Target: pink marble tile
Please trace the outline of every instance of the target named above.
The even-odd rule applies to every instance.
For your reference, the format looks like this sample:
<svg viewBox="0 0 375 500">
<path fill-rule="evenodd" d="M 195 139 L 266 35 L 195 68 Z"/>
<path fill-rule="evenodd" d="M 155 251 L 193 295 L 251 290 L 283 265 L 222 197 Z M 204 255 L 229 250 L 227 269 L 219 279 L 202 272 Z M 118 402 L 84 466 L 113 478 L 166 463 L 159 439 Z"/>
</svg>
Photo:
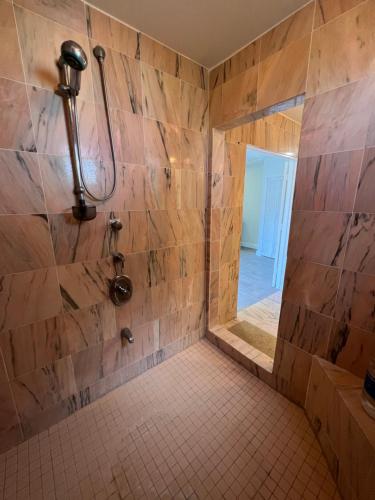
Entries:
<svg viewBox="0 0 375 500">
<path fill-rule="evenodd" d="M 375 338 L 373 333 L 348 325 L 343 322 L 335 322 L 330 336 L 329 345 L 328 360 L 358 376 L 364 378 L 371 358 L 375 353 Z"/>
<path fill-rule="evenodd" d="M 339 282 L 339 271 L 335 268 L 314 263 L 289 258 L 287 264 L 285 281 L 284 286 L 284 299 L 296 305 L 304 305 L 310 310 L 327 315 L 332 315 L 334 309 L 337 290 Z"/>
<path fill-rule="evenodd" d="M 0 78 L 0 106 L 1 110 L 0 119 L 0 148 L 36 152 L 36 143 L 35 143 L 25 85 L 11 80 Z"/>
<path fill-rule="evenodd" d="M 0 331 L 4 331 L 44 319 L 55 316 L 61 311 L 61 301 L 55 268 L 48 268 L 39 270 L 7 275 L 0 278 L 1 285 L 0 294 Z"/>
<path fill-rule="evenodd" d="M 0 76 L 14 80 L 23 81 L 24 79 L 21 57 L 13 8 L 12 4 L 6 0 L 1 0 L 0 5 L 0 39 L 3 49 L 0 55 Z"/>
<path fill-rule="evenodd" d="M 328 349 L 328 343 L 331 330 L 332 319 L 309 310 L 302 305 L 295 305 L 288 302 L 284 301 L 281 308 L 278 336 L 305 351 L 322 357 L 326 357 Z"/>
<path fill-rule="evenodd" d="M 69 0 L 69 2 L 62 2 L 57 4 L 52 0 L 20 0 L 16 3 L 21 6 L 42 16 L 49 18 L 74 30 L 79 32 L 86 33 L 86 28 L 84 6 L 80 0 Z"/>
<path fill-rule="evenodd" d="M 49 230 L 47 216 L 43 214 L 36 215 L 0 215 L 0 253 L 2 256 L 2 260 L 0 264 L 0 274 L 8 274 L 53 266 L 55 263 Z"/>
<path fill-rule="evenodd" d="M 288 250 L 288 256 L 295 259 L 300 259 L 328 265 L 338 267 L 342 266 L 351 223 L 351 213 L 297 211 L 293 213 L 290 229 L 290 234 Z"/>
<path fill-rule="evenodd" d="M 344 321 L 352 325 L 371 332 L 375 332 L 375 323 L 373 311 L 374 307 L 374 301 L 373 301 L 375 281 L 375 277 L 344 270 L 342 274 L 335 309 L 335 318 L 339 321 Z"/>
<path fill-rule="evenodd" d="M 181 129 L 175 125 L 149 119 L 144 119 L 143 123 L 145 148 L 145 162 L 147 166 L 166 168 L 179 168 L 181 161 L 180 145 L 181 141 Z"/>
<path fill-rule="evenodd" d="M 375 204 L 373 194 L 371 187 L 375 179 L 375 148 L 369 148 L 365 150 L 359 179 L 357 196 L 356 197 L 354 210 L 358 212 L 368 212 L 375 213 Z"/>
<path fill-rule="evenodd" d="M 297 168 L 294 199 L 294 209 L 299 210 L 313 210 L 352 211 L 353 207 L 361 164 L 363 156 L 363 150 L 351 151 L 299 159 Z"/>
<path fill-rule="evenodd" d="M 194 130 L 202 133 L 206 133 L 208 129 L 208 92 L 199 88 L 193 86 L 185 82 L 181 82 L 181 126 L 185 128 Z"/>
<path fill-rule="evenodd" d="M 37 155 L 31 153 L 21 152 L 16 152 L 4 150 L 0 152 L 0 174 L 2 181 L 0 188 L 0 213 L 5 214 L 13 214 L 17 213 L 32 214 L 45 213 L 46 209 L 45 204 L 41 177 L 38 162 Z"/>
<path fill-rule="evenodd" d="M 38 152 L 54 155 L 69 156 L 69 149 L 65 119 L 64 115 L 62 98 L 50 91 L 34 87 L 28 87 L 32 119 L 35 133 Z M 77 102 L 80 130 L 80 140 L 82 157 L 95 159 L 99 158 L 98 136 L 94 104 L 79 99 Z"/>
<path fill-rule="evenodd" d="M 317 155 L 349 150 L 362 149 L 365 144 L 370 115 L 372 108 L 372 100 L 374 95 L 375 79 L 371 77 L 357 82 L 325 93 L 305 101 L 303 120 L 300 144 L 299 157 L 309 157 Z"/>
<path fill-rule="evenodd" d="M 75 40 L 78 44 L 82 46 L 86 54 L 89 55 L 90 51 L 87 37 L 80 33 L 67 27 L 34 13 L 30 10 L 16 6 L 15 11 L 19 38 L 25 74 L 26 83 L 54 91 L 59 81 L 59 71 L 56 63 L 60 56 L 61 52 L 61 43 L 65 40 Z M 93 97 L 91 71 L 85 71 L 82 78 L 80 96 L 86 100 L 92 101 Z M 79 7 L 74 20 L 79 20 Z M 84 6 L 80 5 L 82 15 Z M 54 10 L 63 10 L 63 6 L 59 9 Z"/>
<path fill-rule="evenodd" d="M 140 49 L 139 44 L 139 33 L 122 23 L 90 6 L 86 6 L 86 17 L 87 29 L 89 37 L 97 41 L 101 44 L 122 53 L 135 59 L 139 59 L 139 53 Z"/>
<path fill-rule="evenodd" d="M 69 354 L 69 346 L 63 328 L 63 320 L 61 316 L 58 316 L 42 321 L 37 322 L 2 333 L 0 337 L 0 345 L 6 366 L 9 378 L 11 379 L 45 366 Z"/>
<path fill-rule="evenodd" d="M 143 109 L 146 117 L 173 124 L 180 125 L 181 117 L 181 106 L 180 99 L 181 93 L 180 84 L 180 80 L 166 73 L 164 73 L 143 63 L 141 68 L 143 93 Z"/>
<path fill-rule="evenodd" d="M 374 250 L 375 228 L 375 215 L 362 213 L 354 213 L 352 224 L 350 230 L 347 248 L 345 256 L 344 269 L 360 272 L 366 274 L 375 275 L 375 255 Z"/>
<path fill-rule="evenodd" d="M 190 169 L 203 171 L 207 169 L 207 159 L 208 141 L 204 135 L 188 129 L 181 129 L 181 167 Z"/>
</svg>

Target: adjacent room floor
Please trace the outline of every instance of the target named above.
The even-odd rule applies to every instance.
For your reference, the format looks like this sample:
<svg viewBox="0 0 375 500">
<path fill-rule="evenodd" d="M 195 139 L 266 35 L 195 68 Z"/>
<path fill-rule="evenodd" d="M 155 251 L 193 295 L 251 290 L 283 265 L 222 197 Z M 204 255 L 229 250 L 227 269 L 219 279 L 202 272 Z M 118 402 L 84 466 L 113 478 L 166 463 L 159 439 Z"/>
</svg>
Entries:
<svg viewBox="0 0 375 500">
<path fill-rule="evenodd" d="M 318 499 L 340 498 L 319 446 L 302 410 L 291 403 L 205 341 L 202 341 L 115 390 L 46 431 L 0 456 L 0 475 L 3 498 L 32 499 L 194 499 L 201 498 L 220 499 Z"/>
</svg>

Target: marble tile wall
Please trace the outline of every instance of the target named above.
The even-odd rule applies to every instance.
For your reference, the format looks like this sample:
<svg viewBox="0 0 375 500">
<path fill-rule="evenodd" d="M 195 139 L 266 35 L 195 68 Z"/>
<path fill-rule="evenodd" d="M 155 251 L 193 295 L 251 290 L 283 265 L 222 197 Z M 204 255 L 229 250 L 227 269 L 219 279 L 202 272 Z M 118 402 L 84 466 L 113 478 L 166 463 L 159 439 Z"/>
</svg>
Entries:
<svg viewBox="0 0 375 500">
<path fill-rule="evenodd" d="M 213 129 L 211 161 L 209 166 L 211 231 L 219 240 L 223 238 L 224 223 L 215 212 L 226 208 L 223 203 L 225 160 L 226 156 L 224 138 L 235 143 L 251 143 L 263 137 L 263 148 L 274 150 L 278 147 L 267 138 L 267 129 L 252 120 L 275 112 L 304 96 L 305 101 L 299 148 L 297 172 L 286 276 L 274 370 L 279 390 L 299 403 L 304 404 L 312 355 L 318 355 L 363 378 L 370 356 L 375 354 L 374 334 L 375 326 L 373 314 L 375 289 L 374 258 L 374 201 L 375 87 L 373 36 L 372 22 L 375 17 L 375 3 L 368 0 L 315 0 L 210 72 L 210 124 Z M 216 245 L 211 240 L 209 261 L 210 291 L 209 315 L 211 327 L 236 313 L 229 301 L 228 314 L 220 314 L 217 291 L 219 282 Z M 227 278 L 235 280 L 239 269 L 234 266 L 225 270 Z M 300 377 L 293 376 L 290 364 L 300 367 Z M 234 300 L 226 289 L 227 300 Z M 231 237 L 234 241 L 238 235 L 232 233 Z M 288 142 L 284 136 L 283 147 Z"/>
<path fill-rule="evenodd" d="M 0 269 L 0 449 L 4 450 L 56 422 L 118 385 L 199 339 L 205 331 L 205 228 L 208 114 L 208 74 L 204 68 L 142 34 L 86 5 L 82 1 L 0 0 L 0 40 L 3 46 L 0 57 Z M 79 223 L 71 215 L 73 181 L 61 98 L 53 94 L 59 78 L 56 65 L 61 43 L 71 38 L 83 46 L 89 57 L 89 66 L 82 76 L 82 89 L 78 100 L 81 146 L 87 181 L 93 191 L 100 194 L 112 182 L 109 144 L 97 64 L 90 51 L 97 43 L 105 46 L 110 106 L 118 171 L 118 186 L 114 198 L 97 205 L 98 213 L 94 221 Z M 110 253 L 116 250 L 126 255 L 125 271 L 134 281 L 134 297 L 123 308 L 115 308 L 108 298 L 108 279 L 115 275 Z M 134 345 L 121 346 L 119 331 L 126 325 L 132 329 L 135 339 Z M 121 218 L 124 228 L 116 238 L 109 232 L 109 219 L 113 216 Z"/>
</svg>

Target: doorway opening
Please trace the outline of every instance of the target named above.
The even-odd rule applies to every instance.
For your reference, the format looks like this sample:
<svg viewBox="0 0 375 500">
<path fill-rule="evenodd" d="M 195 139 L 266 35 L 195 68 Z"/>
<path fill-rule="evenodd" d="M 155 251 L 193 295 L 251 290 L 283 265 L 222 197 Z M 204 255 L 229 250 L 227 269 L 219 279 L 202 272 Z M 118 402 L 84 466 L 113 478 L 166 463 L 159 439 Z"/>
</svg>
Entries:
<svg viewBox="0 0 375 500">
<path fill-rule="evenodd" d="M 280 125 L 279 130 L 268 128 L 268 134 L 273 136 L 268 149 L 266 141 L 261 142 L 255 133 L 254 140 L 246 144 L 246 157 L 245 162 L 241 237 L 240 241 L 237 307 L 237 318 L 228 326 L 228 330 L 268 357 L 273 360 L 275 353 L 287 256 L 287 252 L 295 182 L 300 128 L 303 109 L 302 105 L 274 115 L 274 121 Z M 295 137 L 287 143 L 285 130 L 293 130 Z"/>
</svg>

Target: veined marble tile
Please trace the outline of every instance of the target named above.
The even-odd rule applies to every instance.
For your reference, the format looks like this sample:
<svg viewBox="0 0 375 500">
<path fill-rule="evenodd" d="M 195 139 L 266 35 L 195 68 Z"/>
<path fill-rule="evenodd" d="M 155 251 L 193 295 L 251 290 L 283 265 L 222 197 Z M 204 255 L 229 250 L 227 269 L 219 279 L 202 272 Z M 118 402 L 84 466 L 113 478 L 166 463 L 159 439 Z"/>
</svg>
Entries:
<svg viewBox="0 0 375 500">
<path fill-rule="evenodd" d="M 294 200 L 294 210 L 317 210 L 345 211 L 350 212 L 353 208 L 359 173 L 363 156 L 363 150 L 351 151 L 299 159 L 297 167 Z"/>
<path fill-rule="evenodd" d="M 71 213 L 71 207 L 77 203 L 73 192 L 74 186 L 71 162 L 70 158 L 66 156 L 38 155 L 43 182 L 43 186 L 46 199 L 47 212 L 52 213 L 63 213 L 67 212 Z M 107 192 L 112 185 L 112 178 L 111 165 L 107 163 L 102 163 L 97 160 L 82 159 L 83 170 L 86 182 L 90 190 L 99 195 Z M 95 202 L 98 211 L 102 211 L 108 208 L 106 204 Z M 89 199 L 88 203 L 93 203 Z"/>
<path fill-rule="evenodd" d="M 225 143 L 225 150 L 224 171 L 224 175 L 238 177 L 245 176 L 246 149 L 246 144 L 235 144 Z"/>
<path fill-rule="evenodd" d="M 133 211 L 121 212 L 119 211 L 109 215 L 109 217 L 119 218 L 123 225 L 123 229 L 116 234 L 110 233 L 108 234 L 110 251 L 118 251 L 126 255 L 130 253 L 143 252 L 149 250 L 149 241 L 147 229 L 147 218 L 146 211 Z M 107 224 L 109 224 L 108 217 L 107 215 Z"/>
<path fill-rule="evenodd" d="M 134 113 L 142 114 L 142 102 L 141 73 L 139 61 L 133 59 L 119 52 L 107 48 L 105 63 L 106 67 L 107 83 L 109 106 L 115 108 Z M 103 93 L 98 65 L 94 57 L 92 57 L 92 69 L 95 97 L 98 102 L 103 106 Z M 96 41 L 92 40 L 90 46 L 92 48 L 96 45 Z"/>
<path fill-rule="evenodd" d="M 145 288 L 151 286 L 150 282 L 149 261 L 149 252 L 139 252 L 135 253 L 127 254 L 125 261 L 124 269 L 124 273 L 128 275 L 131 279 L 133 284 L 133 289 L 140 288 Z"/>
<path fill-rule="evenodd" d="M 357 5 L 364 2 L 366 0 L 339 0 L 341 1 L 333 0 L 317 0 L 316 5 L 315 18 L 314 23 L 314 27 L 316 28 L 324 24 L 345 12 L 353 8 Z"/>
<path fill-rule="evenodd" d="M 182 314 L 182 310 L 180 310 L 168 315 L 161 318 L 159 323 L 160 325 L 160 347 L 163 347 L 183 336 L 183 327 L 184 329 Z"/>
<path fill-rule="evenodd" d="M 0 316 L 1 320 L 0 325 L 0 331 L 4 331 L 44 319 L 55 316 L 61 311 L 61 301 L 55 268 L 45 268 L 43 269 L 8 275 L 0 277 Z"/>
<path fill-rule="evenodd" d="M 24 152 L 16 152 L 4 150 L 0 152 L 0 176 L 2 180 L 0 186 L 0 214 L 13 214 L 17 213 L 30 214 L 34 214 L 45 213 L 46 209 L 45 204 L 41 177 L 37 157 L 35 154 Z"/>
<path fill-rule="evenodd" d="M 147 172 L 146 187 L 146 191 L 145 195 L 146 199 L 146 208 L 151 209 L 169 209 L 178 208 L 180 205 L 181 181 L 181 172 L 176 169 L 166 168 L 162 169 L 158 168 L 149 168 Z"/>
<path fill-rule="evenodd" d="M 211 91 L 218 87 L 222 85 L 224 81 L 224 62 L 223 62 L 209 71 L 209 88 Z"/>
<path fill-rule="evenodd" d="M 368 212 L 375 213 L 375 202 L 372 187 L 375 180 L 375 148 L 370 148 L 365 150 L 359 179 L 357 195 L 356 197 L 354 210 L 358 212 Z"/>
<path fill-rule="evenodd" d="M 2 45 L 2 50 L 0 56 L 0 76 L 14 80 L 23 81 L 24 79 L 21 57 L 15 20 L 12 3 L 5 0 L 0 0 L 0 41 Z"/>
<path fill-rule="evenodd" d="M 159 349 L 159 326 L 157 320 L 134 328 L 132 332 L 136 340 L 133 344 L 127 344 L 122 351 L 122 362 L 125 367 L 151 354 Z"/>
<path fill-rule="evenodd" d="M 235 118 L 244 116 L 255 111 L 256 107 L 257 95 L 258 65 L 256 65 L 243 72 L 222 85 L 222 114 L 221 118 L 225 122 Z M 220 106 L 220 99 L 216 104 Z"/>
<path fill-rule="evenodd" d="M 371 358 L 375 355 L 375 337 L 373 333 L 348 325 L 343 322 L 338 322 L 334 321 L 333 328 L 330 337 L 329 345 L 328 360 L 364 379 Z"/>
<path fill-rule="evenodd" d="M 222 79 L 223 83 L 228 81 L 234 77 L 259 63 L 260 53 L 260 41 L 261 40 L 257 39 L 235 54 L 224 62 L 222 71 L 223 75 Z M 214 81 L 213 84 L 216 87 L 217 81 L 215 85 Z M 215 72 L 215 69 L 212 71 Z"/>
<path fill-rule="evenodd" d="M 103 213 L 97 213 L 96 218 L 90 221 L 77 221 L 70 212 L 66 214 L 50 214 L 49 217 L 51 233 L 55 256 L 57 265 L 93 260 L 104 258 L 109 256 L 109 245 L 110 229 L 107 216 Z"/>
<path fill-rule="evenodd" d="M 364 2 L 317 30 L 313 32 L 308 78 L 307 95 L 315 95 L 363 78 L 374 72 L 375 66 L 373 55 L 375 48 L 375 40 L 373 36 L 373 25 L 375 21 L 375 7 L 372 2 Z M 319 13 L 319 0 L 317 6 Z"/>
<path fill-rule="evenodd" d="M 219 320 L 221 324 L 228 322 L 236 317 L 237 309 L 238 281 L 238 269 L 239 271 L 238 259 L 230 263 L 226 263 L 221 266 L 219 270 Z"/>
<path fill-rule="evenodd" d="M 157 286 L 161 283 L 175 280 L 183 276 L 183 272 L 185 268 L 185 252 L 183 255 L 181 247 L 171 247 L 155 250 L 151 250 L 148 255 L 148 265 L 147 265 L 149 281 L 149 285 L 153 287 Z"/>
<path fill-rule="evenodd" d="M 182 239 L 182 221 L 180 213 L 176 210 L 153 210 L 147 212 L 147 222 L 150 245 L 150 249 L 154 250 L 155 249 L 179 245 Z"/>
<path fill-rule="evenodd" d="M 181 167 L 193 170 L 205 171 L 207 168 L 208 141 L 206 136 L 200 133 L 187 129 L 181 129 Z"/>
<path fill-rule="evenodd" d="M 0 273 L 1 275 L 14 273 L 52 266 L 55 264 L 51 243 L 47 217 L 44 213 L 35 215 L 0 215 L 0 253 L 2 257 L 0 265 Z"/>
<path fill-rule="evenodd" d="M 281 339 L 277 341 L 273 371 L 276 375 L 276 380 L 277 390 L 300 405 L 304 406 L 309 378 L 311 363 L 311 355 L 289 343 Z"/>
<path fill-rule="evenodd" d="M 143 122 L 141 116 L 126 111 L 116 110 L 112 110 L 112 121 L 113 139 L 116 159 L 120 162 L 124 162 L 138 164 L 144 164 Z M 101 145 L 101 152 L 105 159 L 112 160 L 109 153 L 107 136 L 109 130 L 102 128 L 106 126 L 102 113 L 98 115 L 100 125 L 99 130 Z"/>
<path fill-rule="evenodd" d="M 351 213 L 297 211 L 293 213 L 290 229 L 290 234 L 288 250 L 288 256 L 295 259 L 300 259 L 328 265 L 338 267 L 342 266 L 351 223 Z"/>
<path fill-rule="evenodd" d="M 184 280 L 180 279 L 161 283 L 157 286 L 151 288 L 153 314 L 155 318 L 160 318 L 178 312 L 183 306 L 183 295 L 185 291 L 185 285 Z"/>
<path fill-rule="evenodd" d="M 58 23 L 65 25 L 71 29 L 86 34 L 86 28 L 84 6 L 80 0 L 70 0 L 66 2 L 61 2 L 57 3 L 53 0 L 18 0 L 17 4 L 44 17 L 49 18 Z"/>
<path fill-rule="evenodd" d="M 11 385 L 18 410 L 22 421 L 58 403 L 73 394 L 77 392 L 72 363 L 70 356 L 68 356 L 54 362 L 54 363 L 20 376 L 12 381 Z"/>
<path fill-rule="evenodd" d="M 77 352 L 72 355 L 72 361 L 74 369 L 74 375 L 78 391 L 79 390 L 83 390 L 91 384 L 104 377 L 103 358 L 103 342 L 92 346 L 84 350 Z"/>
<path fill-rule="evenodd" d="M 115 310 L 116 317 L 117 331 L 119 332 L 122 328 L 127 327 L 132 328 L 149 322 L 157 318 L 154 311 L 154 297 L 152 294 L 152 289 L 149 287 L 136 287 L 133 291 L 133 295 L 130 301 Z"/>
<path fill-rule="evenodd" d="M 334 308 L 339 279 L 339 271 L 338 269 L 318 264 L 289 258 L 287 264 L 283 298 L 295 305 L 304 305 L 310 310 L 327 315 L 332 315 Z"/>
<path fill-rule="evenodd" d="M 206 178 L 204 172 L 198 172 L 185 169 L 181 171 L 181 209 L 193 209 L 195 208 L 204 209 L 206 205 L 206 184 L 205 180 Z"/>
<path fill-rule="evenodd" d="M 2 410 L 0 420 L 0 448 L 1 452 L 9 450 L 12 447 L 17 445 L 23 438 L 23 434 L 19 422 L 17 411 L 14 403 L 14 399 L 12 395 L 5 367 L 3 362 L 1 359 L 0 368 L 0 395 Z"/>
<path fill-rule="evenodd" d="M 219 125 L 223 122 L 223 85 L 215 88 L 209 92 L 209 125 L 211 128 L 215 127 Z"/>
<path fill-rule="evenodd" d="M 115 337 L 117 333 L 115 315 L 115 308 L 109 300 L 83 309 L 69 311 L 61 316 L 62 328 L 65 340 L 69 347 L 69 352 L 72 353 L 87 349 L 92 346 Z"/>
<path fill-rule="evenodd" d="M 200 242 L 205 240 L 205 215 L 203 209 L 189 209 L 185 210 L 179 210 L 178 214 L 181 221 L 181 243 L 187 243 Z"/>
<path fill-rule="evenodd" d="M 344 269 L 360 272 L 366 274 L 375 275 L 375 249 L 374 245 L 375 237 L 375 214 L 356 213 L 353 217 L 352 224 L 350 230 L 347 248 L 345 256 Z"/>
<path fill-rule="evenodd" d="M 0 107 L 1 111 L 0 118 L 0 148 L 36 152 L 36 144 L 32 127 L 32 124 L 25 85 L 11 80 L 0 78 Z"/>
<path fill-rule="evenodd" d="M 279 327 L 278 333 L 280 337 L 303 350 L 311 354 L 315 354 L 322 357 L 326 357 L 328 348 L 328 343 L 331 329 L 332 319 L 309 310 L 302 305 L 295 305 L 288 302 L 284 301 L 281 307 Z"/>
<path fill-rule="evenodd" d="M 181 84 L 181 126 L 185 128 L 194 130 L 202 133 L 206 133 L 208 129 L 208 92 L 199 88 L 193 86 L 183 81 Z"/>
<path fill-rule="evenodd" d="M 57 269 L 61 295 L 65 311 L 69 311 L 90 306 L 108 299 L 108 279 L 113 278 L 115 274 L 112 262 L 112 259 L 101 259 L 103 260 L 71 264 L 64 266 L 59 266 Z"/>
<path fill-rule="evenodd" d="M 180 80 L 172 76 L 165 72 L 160 71 L 146 64 L 142 63 L 141 67 L 143 94 L 143 110 L 146 117 L 173 124 L 180 125 L 181 117 L 181 105 L 180 101 L 181 95 Z"/>
<path fill-rule="evenodd" d="M 134 30 L 97 10 L 90 6 L 86 6 L 86 16 L 87 30 L 89 37 L 94 39 L 105 46 L 113 49 L 135 59 L 139 59 L 139 34 Z"/>
<path fill-rule="evenodd" d="M 142 165 L 122 164 L 118 164 L 117 181 L 117 188 L 114 202 L 116 205 L 116 209 L 120 211 L 127 210 L 144 210 L 146 206 L 146 200 L 150 189 L 149 182 L 149 169 Z"/>
<path fill-rule="evenodd" d="M 90 52 L 90 48 L 88 42 L 87 37 L 67 27 L 57 23 L 23 8 L 15 5 L 15 11 L 21 50 L 25 72 L 25 77 L 28 84 L 34 85 L 54 91 L 59 81 L 59 71 L 56 63 L 60 56 L 60 52 L 61 45 L 64 40 L 73 40 L 83 47 L 87 56 Z M 83 75 L 80 94 L 84 100 L 92 101 L 93 97 L 91 71 L 85 71 Z M 73 19 L 78 20 L 78 15 L 75 15 Z"/>
<path fill-rule="evenodd" d="M 300 144 L 299 157 L 309 157 L 341 151 L 348 151 L 363 148 L 365 144 L 369 121 L 373 106 L 375 83 L 375 78 L 371 77 L 360 81 L 347 85 L 306 100 L 305 102 Z"/>
<path fill-rule="evenodd" d="M 259 77 L 257 97 L 257 110 L 261 110 L 304 93 L 305 89 L 308 63 L 308 59 L 310 44 L 310 35 L 297 40 L 271 55 L 262 61 L 259 68 Z M 277 85 L 274 84 L 277 80 Z"/>
<path fill-rule="evenodd" d="M 176 77 L 179 77 L 180 67 L 180 56 L 174 51 L 143 34 L 140 34 L 140 60 L 161 71 L 165 72 Z"/>
<path fill-rule="evenodd" d="M 336 304 L 334 317 L 339 321 L 344 321 L 352 325 L 371 332 L 375 332 L 374 301 L 375 277 L 371 276 L 344 270 L 342 274 Z"/>
<path fill-rule="evenodd" d="M 196 87 L 204 89 L 208 89 L 208 70 L 202 66 L 187 58 L 181 55 L 179 57 L 179 71 L 178 76 L 183 80 L 187 82 Z"/>
<path fill-rule="evenodd" d="M 69 156 L 69 148 L 66 125 L 64 114 L 62 98 L 54 94 L 53 92 L 35 87 L 28 87 L 31 111 L 38 152 L 47 154 Z M 96 159 L 99 157 L 98 134 L 96 120 L 95 108 L 94 104 L 81 100 L 77 100 L 77 106 L 78 110 L 81 152 L 83 158 L 89 158 Z"/>
<path fill-rule="evenodd" d="M 11 379 L 45 366 L 69 354 L 69 348 L 66 336 L 63 331 L 63 321 L 61 316 L 57 316 L 43 321 L 36 322 L 22 327 L 3 332 L 0 336 L 0 345 L 9 378 Z"/>
<path fill-rule="evenodd" d="M 181 161 L 181 150 L 180 146 L 181 140 L 181 129 L 175 125 L 145 118 L 143 122 L 145 147 L 145 162 L 147 166 L 167 168 L 179 168 Z"/>
<path fill-rule="evenodd" d="M 260 38 L 260 60 L 262 61 L 268 57 L 283 49 L 290 44 L 306 36 L 310 35 L 312 28 L 314 9 L 314 2 L 310 2 L 310 3 L 280 23 Z"/>
<path fill-rule="evenodd" d="M 243 177 L 223 176 L 223 182 L 222 205 L 224 207 L 239 207 L 243 205 L 244 175 Z"/>
</svg>

